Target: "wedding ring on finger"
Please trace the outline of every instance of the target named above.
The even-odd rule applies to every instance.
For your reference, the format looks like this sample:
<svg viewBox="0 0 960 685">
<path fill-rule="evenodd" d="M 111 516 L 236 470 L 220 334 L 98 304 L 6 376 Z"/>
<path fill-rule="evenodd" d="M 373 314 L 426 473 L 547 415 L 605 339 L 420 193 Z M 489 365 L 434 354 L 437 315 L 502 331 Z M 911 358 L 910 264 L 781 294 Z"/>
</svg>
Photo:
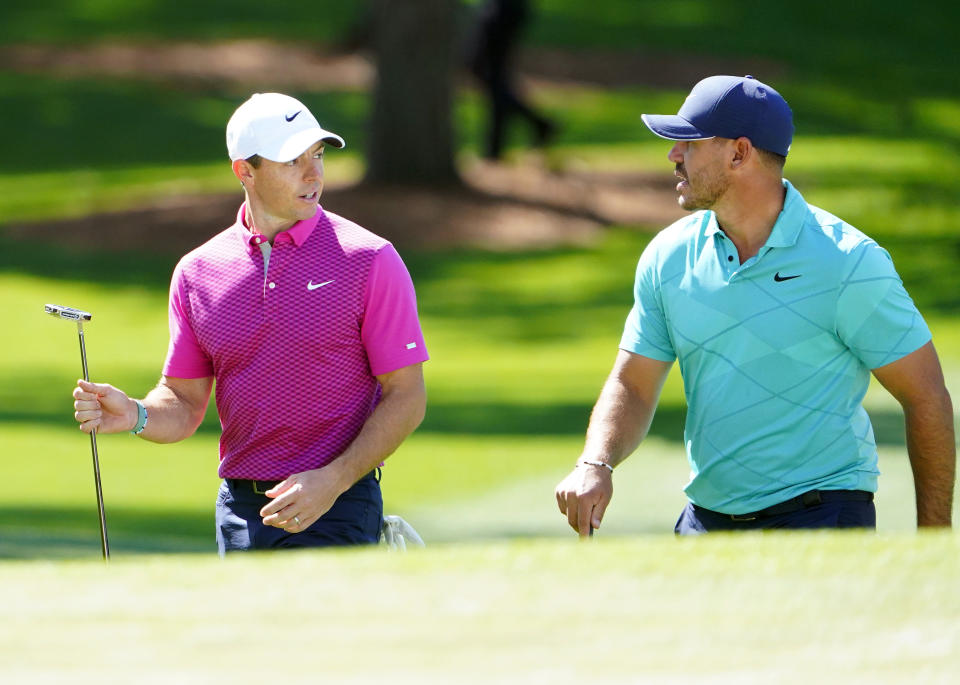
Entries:
<svg viewBox="0 0 960 685">
<path fill-rule="evenodd" d="M 297 526 L 298 527 L 300 527 L 301 523 L 299 517 L 294 515 L 293 520 Z"/>
</svg>

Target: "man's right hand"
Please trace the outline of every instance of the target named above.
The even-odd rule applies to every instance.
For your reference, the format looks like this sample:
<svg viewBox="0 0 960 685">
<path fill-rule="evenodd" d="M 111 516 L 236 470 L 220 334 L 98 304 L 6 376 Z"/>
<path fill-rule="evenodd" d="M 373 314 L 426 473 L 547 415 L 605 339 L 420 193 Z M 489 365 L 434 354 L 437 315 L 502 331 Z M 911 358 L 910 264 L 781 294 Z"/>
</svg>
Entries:
<svg viewBox="0 0 960 685">
<path fill-rule="evenodd" d="M 138 415 L 136 403 L 120 390 L 108 384 L 91 383 L 80 379 L 73 392 L 75 412 L 75 418 L 78 422 L 82 431 L 89 433 L 95 430 L 100 433 L 117 433 L 131 430 L 136 424 Z"/>
<path fill-rule="evenodd" d="M 599 528 L 605 511 L 612 497 L 613 492 L 612 475 L 611 471 L 605 467 L 586 464 L 580 464 L 557 486 L 555 493 L 560 512 L 566 515 L 569 524 L 582 538 L 590 535 L 593 528 Z"/>
</svg>

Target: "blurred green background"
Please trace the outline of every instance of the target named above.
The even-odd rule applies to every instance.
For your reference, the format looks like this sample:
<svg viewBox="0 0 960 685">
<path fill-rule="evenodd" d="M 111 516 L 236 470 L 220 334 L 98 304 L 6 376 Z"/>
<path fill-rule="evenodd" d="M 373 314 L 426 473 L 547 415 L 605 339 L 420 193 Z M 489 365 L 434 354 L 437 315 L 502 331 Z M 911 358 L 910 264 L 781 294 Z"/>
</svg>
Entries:
<svg viewBox="0 0 960 685">
<path fill-rule="evenodd" d="M 525 42 L 533 66 L 561 53 L 576 64 L 621 65 L 605 78 L 571 84 L 537 77 L 530 96 L 562 126 L 546 160 L 550 167 L 671 175 L 667 143 L 649 134 L 639 121 L 640 112 L 674 112 L 695 80 L 734 64 L 775 85 L 794 109 L 797 132 L 785 173 L 809 200 L 845 219 L 887 246 L 909 291 L 930 323 L 951 389 L 960 388 L 960 87 L 954 72 L 949 31 L 960 16 L 955 3 L 926 3 L 916 12 L 889 0 L 866 4 L 611 0 L 543 0 Z M 555 508 L 552 489 L 578 455 L 589 412 L 616 353 L 637 257 L 660 225 L 615 225 L 591 245 L 520 251 L 465 249 L 403 252 L 416 286 L 431 360 L 426 366 L 429 400 L 427 419 L 383 470 L 387 511 L 406 516 L 431 544 L 465 539 L 571 535 Z M 156 381 L 166 349 L 166 290 L 175 255 L 79 248 L 24 239 L 20 229 L 0 254 L 0 290 L 8 307 L 0 331 L 0 433 L 9 488 L 0 505 L 0 558 L 96 557 L 99 547 L 88 441 L 73 425 L 70 392 L 80 366 L 75 330 L 41 314 L 46 301 L 92 310 L 87 340 L 91 374 L 140 396 Z M 236 189 L 224 154 L 223 129 L 231 111 L 254 89 L 238 81 L 206 82 L 26 70 L 0 60 L 0 230 Z M 310 50 L 335 50 L 363 13 L 360 2 L 204 2 L 184 8 L 160 1 L 6 1 L 0 9 L 0 52 L 33 47 L 56 50 L 115 42 L 149 45 L 253 38 Z M 218 424 L 212 411 L 196 437 L 174 446 L 155 446 L 123 435 L 99 439 L 104 491 L 114 552 L 212 551 Z M 687 469 L 682 447 L 683 392 L 677 373 L 668 382 L 649 440 L 616 474 L 616 494 L 602 534 L 668 533 L 680 508 Z M 914 526 L 913 497 L 898 406 L 874 387 L 867 400 L 881 449 L 880 529 L 901 532 Z M 366 89 L 284 88 L 307 103 L 325 126 L 346 136 L 351 146 L 328 160 L 327 178 L 341 183 L 361 177 L 370 96 Z M 462 86 L 454 106 L 460 164 L 472 164 L 483 133 L 483 104 L 473 88 Z M 511 154 L 522 155 L 525 140 L 515 132 Z M 644 65 L 632 79 L 622 65 Z"/>
</svg>

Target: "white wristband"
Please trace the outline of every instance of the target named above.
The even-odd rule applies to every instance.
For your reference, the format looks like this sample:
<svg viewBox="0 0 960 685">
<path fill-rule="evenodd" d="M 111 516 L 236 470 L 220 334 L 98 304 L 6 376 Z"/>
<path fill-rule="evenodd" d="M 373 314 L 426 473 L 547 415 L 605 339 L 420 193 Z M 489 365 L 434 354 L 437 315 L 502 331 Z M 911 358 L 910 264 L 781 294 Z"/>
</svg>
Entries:
<svg viewBox="0 0 960 685">
<path fill-rule="evenodd" d="M 589 460 L 580 460 L 577 465 L 587 465 L 599 467 L 603 467 L 607 469 L 613 474 L 614 468 L 609 464 L 601 461 Z"/>
</svg>

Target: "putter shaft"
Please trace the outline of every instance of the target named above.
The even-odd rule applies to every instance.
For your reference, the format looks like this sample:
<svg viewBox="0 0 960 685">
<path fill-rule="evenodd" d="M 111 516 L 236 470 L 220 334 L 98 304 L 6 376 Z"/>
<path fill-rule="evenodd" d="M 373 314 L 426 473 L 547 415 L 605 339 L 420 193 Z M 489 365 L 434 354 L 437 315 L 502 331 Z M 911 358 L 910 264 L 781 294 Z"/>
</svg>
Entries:
<svg viewBox="0 0 960 685">
<path fill-rule="evenodd" d="M 92 430 L 90 434 L 91 449 L 95 482 L 96 493 L 100 526 L 102 553 L 104 560 L 108 560 L 110 556 L 100 473 L 96 436 L 96 431 Z M 77 318 L 78 333 L 84 381 L 89 382 L 89 376 L 85 346 L 82 318 Z"/>
</svg>

